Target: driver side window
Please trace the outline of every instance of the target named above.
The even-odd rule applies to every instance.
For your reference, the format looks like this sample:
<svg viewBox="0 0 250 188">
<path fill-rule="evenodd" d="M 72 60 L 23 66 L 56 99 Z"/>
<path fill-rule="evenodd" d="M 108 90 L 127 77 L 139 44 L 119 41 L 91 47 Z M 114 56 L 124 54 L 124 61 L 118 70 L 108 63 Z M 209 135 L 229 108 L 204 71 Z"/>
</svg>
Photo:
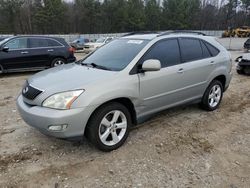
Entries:
<svg viewBox="0 0 250 188">
<path fill-rule="evenodd" d="M 140 63 L 140 64 L 147 60 L 152 59 L 160 60 L 162 68 L 176 65 L 180 63 L 181 62 L 179 46 L 178 41 L 177 39 L 166 39 L 168 40 L 163 40 L 158 42 L 152 46 L 142 59 Z"/>
<path fill-rule="evenodd" d="M 23 49 L 27 48 L 27 38 L 16 38 L 18 39 L 14 39 L 5 44 L 4 48 L 5 47 L 8 47 L 10 50 Z"/>
</svg>

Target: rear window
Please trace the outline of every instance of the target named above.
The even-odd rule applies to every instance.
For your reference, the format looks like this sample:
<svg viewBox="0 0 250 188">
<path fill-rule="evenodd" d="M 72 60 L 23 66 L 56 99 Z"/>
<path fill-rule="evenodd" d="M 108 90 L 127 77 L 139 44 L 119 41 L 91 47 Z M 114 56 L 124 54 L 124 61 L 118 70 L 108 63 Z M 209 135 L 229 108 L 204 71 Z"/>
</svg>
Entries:
<svg viewBox="0 0 250 188">
<path fill-rule="evenodd" d="M 215 47 L 209 43 L 207 42 L 205 42 L 205 44 L 213 57 L 218 55 L 220 51 Z"/>
<path fill-rule="evenodd" d="M 183 62 L 186 62 L 198 60 L 203 58 L 203 54 L 200 42 L 198 39 L 186 38 L 180 38 L 179 40 L 181 52 Z"/>
</svg>

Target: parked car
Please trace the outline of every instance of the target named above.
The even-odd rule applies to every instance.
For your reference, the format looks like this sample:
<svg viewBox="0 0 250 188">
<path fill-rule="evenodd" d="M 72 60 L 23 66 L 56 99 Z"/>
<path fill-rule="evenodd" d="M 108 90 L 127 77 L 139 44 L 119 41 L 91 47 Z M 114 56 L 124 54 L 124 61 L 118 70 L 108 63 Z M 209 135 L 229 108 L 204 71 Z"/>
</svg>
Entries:
<svg viewBox="0 0 250 188">
<path fill-rule="evenodd" d="M 121 146 L 127 138 L 131 127 L 143 122 L 158 112 L 173 107 L 189 103 L 199 103 L 203 109 L 210 111 L 216 110 L 220 104 L 224 93 L 229 86 L 232 76 L 232 62 L 230 53 L 212 37 L 186 33 L 169 32 L 160 34 L 140 34 L 128 35 L 108 43 L 77 63 L 58 67 L 38 73 L 28 79 L 17 101 L 18 110 L 26 123 L 36 128 L 45 134 L 59 138 L 81 138 L 85 135 L 98 149 L 105 151 L 111 151 Z"/>
<path fill-rule="evenodd" d="M 238 74 L 245 74 L 250 75 L 250 53 L 246 53 L 248 54 L 244 54 L 244 55 L 239 57 L 235 60 L 238 64 L 237 63 L 236 69 Z"/>
<path fill-rule="evenodd" d="M 0 41 L 4 40 L 6 37 L 0 37 Z"/>
<path fill-rule="evenodd" d="M 55 37 L 33 36 L 15 36 L 6 39 L 0 42 L 0 73 L 9 72 L 17 72 L 31 70 L 41 70 L 46 68 L 53 67 L 67 63 L 74 62 L 76 59 L 74 55 L 74 49 L 67 44 L 64 39 Z"/>
<path fill-rule="evenodd" d="M 70 43 L 71 46 L 76 50 L 83 50 L 84 48 L 85 43 L 88 43 L 89 41 L 89 39 L 85 38 L 81 38 L 83 37 L 79 38 Z"/>
<path fill-rule="evenodd" d="M 246 51 L 250 50 L 250 37 L 244 44 L 244 49 L 248 50 Z"/>
<path fill-rule="evenodd" d="M 85 44 L 84 47 L 84 53 L 88 53 L 94 51 L 98 48 L 102 46 L 107 43 L 108 43 L 114 39 L 114 37 L 102 37 L 98 39 L 97 38 L 96 42 L 90 42 Z"/>
</svg>

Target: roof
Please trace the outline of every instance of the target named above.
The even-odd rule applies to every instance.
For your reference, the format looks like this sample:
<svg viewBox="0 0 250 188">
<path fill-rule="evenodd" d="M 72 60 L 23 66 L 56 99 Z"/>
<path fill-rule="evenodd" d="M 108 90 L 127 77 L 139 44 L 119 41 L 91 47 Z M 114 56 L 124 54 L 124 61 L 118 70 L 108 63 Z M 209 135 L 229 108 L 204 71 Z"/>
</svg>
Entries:
<svg viewBox="0 0 250 188">
<path fill-rule="evenodd" d="M 133 35 L 130 35 L 122 37 L 124 38 L 131 39 L 135 39 L 148 40 L 152 40 L 158 36 L 160 34 L 137 34 Z"/>
<path fill-rule="evenodd" d="M 11 36 L 6 38 L 11 38 L 26 37 L 35 37 L 44 38 L 59 39 L 63 39 L 61 37 L 53 36 L 38 35 L 14 35 L 16 36 Z"/>
<path fill-rule="evenodd" d="M 123 38 L 134 39 L 148 40 L 152 40 L 158 37 L 165 36 L 177 35 L 192 36 L 207 36 L 203 33 L 194 31 L 175 30 L 177 31 L 158 32 L 138 32 L 140 33 L 133 32 L 123 36 Z"/>
</svg>

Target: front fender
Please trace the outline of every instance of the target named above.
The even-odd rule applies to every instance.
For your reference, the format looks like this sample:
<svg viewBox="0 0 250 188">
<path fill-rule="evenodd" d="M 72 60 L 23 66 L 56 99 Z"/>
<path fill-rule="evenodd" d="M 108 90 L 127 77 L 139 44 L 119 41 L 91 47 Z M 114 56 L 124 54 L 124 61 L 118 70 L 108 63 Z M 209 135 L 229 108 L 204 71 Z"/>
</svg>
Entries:
<svg viewBox="0 0 250 188">
<path fill-rule="evenodd" d="M 84 93 L 72 104 L 72 108 L 80 108 L 90 106 L 99 106 L 111 100 L 113 100 L 119 98 L 126 98 L 130 99 L 132 103 L 136 106 L 139 102 L 139 83 L 138 76 L 136 75 L 130 75 L 132 76 L 127 76 L 123 79 L 119 78 L 105 82 L 104 83 L 100 82 L 94 86 L 92 86 L 86 89 Z"/>
</svg>

